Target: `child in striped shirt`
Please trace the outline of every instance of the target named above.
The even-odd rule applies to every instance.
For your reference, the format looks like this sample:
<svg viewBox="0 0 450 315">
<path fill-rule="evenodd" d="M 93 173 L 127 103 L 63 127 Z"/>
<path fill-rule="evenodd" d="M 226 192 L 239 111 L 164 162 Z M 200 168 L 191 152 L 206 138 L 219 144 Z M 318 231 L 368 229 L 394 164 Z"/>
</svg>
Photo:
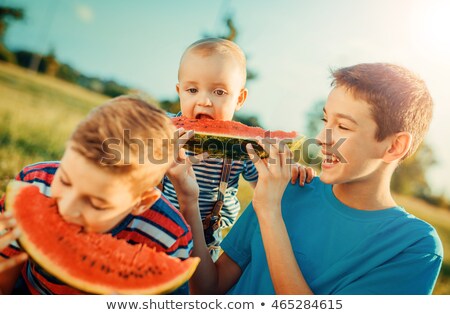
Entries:
<svg viewBox="0 0 450 315">
<path fill-rule="evenodd" d="M 93 110 L 87 118 L 78 125 L 67 144 L 64 154 L 60 162 L 42 162 L 25 167 L 15 179 L 27 182 L 39 187 L 42 194 L 56 199 L 59 212 L 66 221 L 83 226 L 84 230 L 100 233 L 108 233 L 118 239 L 124 239 L 133 244 L 141 243 L 172 256 L 182 259 L 188 258 L 193 248 L 191 231 L 179 212 L 164 198 L 156 187 L 165 173 L 173 163 L 173 143 L 168 140 L 173 138 L 174 127 L 165 113 L 141 100 L 130 97 L 118 97 Z M 83 294 L 79 290 L 63 283 L 49 274 L 25 255 L 19 245 L 13 241 L 19 234 L 12 217 L 5 214 L 4 196 L 0 203 L 0 236 L 6 228 L 7 233 L 0 237 L 0 292 L 6 294 L 14 293 L 23 294 Z M 188 288 L 186 283 L 176 293 L 188 293 Z M 160 163 L 152 163 L 150 158 L 141 158 L 150 154 Z M 116 141 L 107 144 L 108 139 Z M 134 146 L 138 141 L 143 145 Z M 127 140 L 127 135 L 134 138 Z"/>
<path fill-rule="evenodd" d="M 209 38 L 197 41 L 190 45 L 182 55 L 178 72 L 178 82 L 176 89 L 179 96 L 182 115 L 188 118 L 199 119 L 211 119 L 227 121 L 232 120 L 234 113 L 242 107 L 247 97 L 248 91 L 245 87 L 246 81 L 246 58 L 240 47 L 231 41 L 218 38 Z M 230 175 L 220 214 L 221 218 L 220 224 L 216 230 L 205 229 L 205 236 L 211 255 L 214 260 L 218 258 L 222 236 L 222 230 L 233 225 L 240 210 L 240 204 L 237 196 L 239 177 L 241 173 L 254 189 L 258 176 L 256 169 L 250 160 L 244 161 L 232 161 Z M 202 221 L 210 214 L 218 198 L 219 183 L 221 178 L 224 160 L 209 158 L 196 163 L 193 167 L 200 190 L 199 203 Z M 301 185 L 311 180 L 313 176 L 312 168 L 306 168 L 296 165 L 292 170 L 292 181 L 295 182 L 298 177 Z M 163 183 L 163 192 L 172 203 L 179 208 L 176 193 L 172 183 L 165 177 Z"/>
</svg>

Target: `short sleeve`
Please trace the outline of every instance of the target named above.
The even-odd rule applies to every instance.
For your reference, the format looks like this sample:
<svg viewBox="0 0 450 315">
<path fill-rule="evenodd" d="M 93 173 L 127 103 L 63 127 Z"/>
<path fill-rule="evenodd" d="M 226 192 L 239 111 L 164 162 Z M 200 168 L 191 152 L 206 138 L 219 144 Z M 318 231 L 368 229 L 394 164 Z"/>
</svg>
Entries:
<svg viewBox="0 0 450 315">
<path fill-rule="evenodd" d="M 438 276 L 442 263 L 442 256 L 438 254 L 434 253 L 421 252 L 421 249 L 429 247 L 436 240 L 431 237 L 427 237 L 390 260 L 383 264 L 373 269 L 353 282 L 337 290 L 334 294 L 380 294 L 384 295 L 407 294 L 412 295 L 427 294 L 431 294 Z"/>
<path fill-rule="evenodd" d="M 258 173 L 255 166 L 254 165 L 251 161 L 252 160 L 246 160 L 244 163 L 244 170 L 242 174 L 245 180 L 249 181 L 250 182 L 254 182 L 258 180 Z"/>
<path fill-rule="evenodd" d="M 235 224 L 222 242 L 221 246 L 223 250 L 233 261 L 237 263 L 242 270 L 245 269 L 251 258 L 251 241 L 258 223 L 252 204 L 250 204 L 239 218 Z"/>
</svg>

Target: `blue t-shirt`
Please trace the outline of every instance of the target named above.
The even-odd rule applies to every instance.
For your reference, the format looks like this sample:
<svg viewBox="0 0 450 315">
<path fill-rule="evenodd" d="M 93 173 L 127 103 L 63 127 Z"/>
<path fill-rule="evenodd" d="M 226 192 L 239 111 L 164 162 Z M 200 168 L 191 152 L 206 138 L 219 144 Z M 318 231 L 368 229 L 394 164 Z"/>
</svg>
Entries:
<svg viewBox="0 0 450 315">
<path fill-rule="evenodd" d="M 332 186 L 323 183 L 316 177 L 311 183 L 303 187 L 289 184 L 282 199 L 282 214 L 297 261 L 305 279 L 315 294 L 431 294 L 442 263 L 443 251 L 441 242 L 435 230 L 432 226 L 408 213 L 401 206 L 375 211 L 363 211 L 350 208 L 339 201 L 332 192 Z M 258 220 L 251 204 L 229 233 L 222 243 L 222 249 L 242 268 L 242 275 L 228 294 L 275 294 L 261 237 Z"/>
</svg>

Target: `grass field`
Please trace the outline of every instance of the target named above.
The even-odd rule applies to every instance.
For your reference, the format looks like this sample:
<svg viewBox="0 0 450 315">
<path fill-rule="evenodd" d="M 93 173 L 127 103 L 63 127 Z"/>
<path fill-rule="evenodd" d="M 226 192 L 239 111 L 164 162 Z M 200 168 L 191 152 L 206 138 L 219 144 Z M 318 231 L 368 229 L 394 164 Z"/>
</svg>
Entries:
<svg viewBox="0 0 450 315">
<path fill-rule="evenodd" d="M 90 109 L 106 101 L 109 98 L 53 78 L 29 72 L 20 68 L 0 62 L 0 190 L 0 194 L 3 194 L 6 183 L 18 173 L 24 165 L 40 161 L 60 159 L 65 143 L 74 127 L 86 114 Z M 450 211 L 431 206 L 419 199 L 399 195 L 395 197 L 399 204 L 403 206 L 416 216 L 434 225 L 438 232 L 444 245 L 444 251 L 450 254 Z M 445 256 L 444 263 L 434 294 L 450 294 L 450 256 Z M 246 182 L 242 182 L 238 195 L 243 209 L 247 206 L 252 196 L 252 190 Z"/>
<path fill-rule="evenodd" d="M 105 96 L 93 93 L 74 85 L 52 78 L 38 74 L 28 72 L 27 70 L 0 62 L 0 177 L 2 181 L 0 185 L 0 191 L 4 189 L 5 183 L 19 171 L 23 166 L 37 161 L 59 159 L 63 151 L 65 142 L 76 125 L 87 113 L 91 108 L 107 100 Z"/>
</svg>

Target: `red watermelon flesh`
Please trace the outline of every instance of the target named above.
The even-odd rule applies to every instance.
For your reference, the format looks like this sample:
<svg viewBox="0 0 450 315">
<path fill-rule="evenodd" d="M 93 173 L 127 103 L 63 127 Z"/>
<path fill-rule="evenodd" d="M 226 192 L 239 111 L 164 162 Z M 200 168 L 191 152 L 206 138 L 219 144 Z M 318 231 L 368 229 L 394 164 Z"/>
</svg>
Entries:
<svg viewBox="0 0 450 315">
<path fill-rule="evenodd" d="M 253 139 L 257 137 L 264 137 L 284 139 L 294 139 L 299 135 L 294 131 L 288 132 L 277 130 L 275 131 L 265 130 L 259 127 L 253 127 L 234 121 L 225 121 L 209 119 L 190 119 L 183 116 L 172 118 L 173 122 L 177 128 L 183 128 L 186 130 L 193 130 L 197 133 L 202 133 L 211 135 L 215 135 L 247 139 Z"/>
<path fill-rule="evenodd" d="M 7 188 L 6 210 L 12 211 L 22 232 L 19 242 L 24 250 L 42 267 L 48 272 L 60 280 L 82 291 L 98 294 L 158 294 L 172 291 L 188 280 L 195 270 L 200 258 L 192 257 L 184 261 L 140 244 L 132 245 L 123 240 L 116 239 L 109 234 L 86 232 L 78 225 L 67 223 L 59 214 L 55 200 L 42 195 L 37 186 L 17 181 L 11 181 Z"/>
<path fill-rule="evenodd" d="M 256 127 L 251 127 L 235 121 L 224 121 L 209 119 L 190 119 L 182 116 L 171 118 L 176 127 L 194 131 L 194 135 L 184 146 L 184 148 L 196 154 L 207 152 L 209 157 L 214 158 L 223 158 L 228 157 L 235 160 L 244 160 L 250 158 L 245 147 L 248 143 L 252 144 L 255 151 L 261 158 L 268 158 L 268 153 L 255 139 L 256 137 L 267 138 L 278 138 L 288 145 L 295 157 L 300 155 L 295 153 L 302 144 L 305 137 L 299 137 L 295 131 L 288 132 L 280 131 L 271 131 Z"/>
</svg>

